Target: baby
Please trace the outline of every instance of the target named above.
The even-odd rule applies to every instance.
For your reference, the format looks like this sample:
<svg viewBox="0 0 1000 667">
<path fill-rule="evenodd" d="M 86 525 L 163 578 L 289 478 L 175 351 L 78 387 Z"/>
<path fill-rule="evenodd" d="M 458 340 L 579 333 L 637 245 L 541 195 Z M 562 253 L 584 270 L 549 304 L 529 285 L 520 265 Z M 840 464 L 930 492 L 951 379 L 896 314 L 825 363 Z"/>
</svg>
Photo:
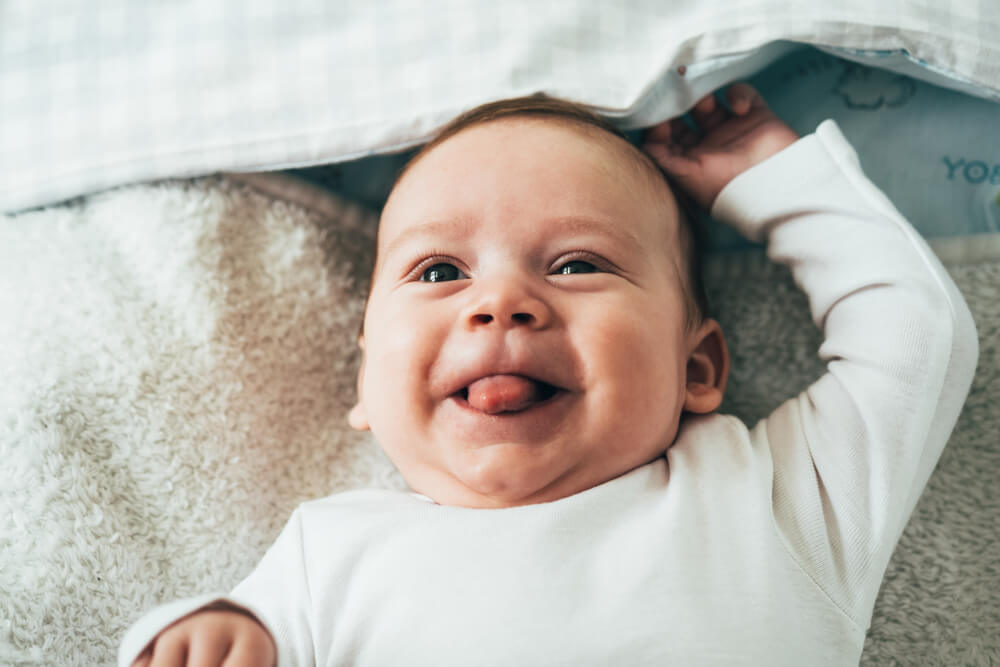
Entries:
<svg viewBox="0 0 1000 667">
<path fill-rule="evenodd" d="M 384 207 L 361 342 L 364 352 L 351 426 L 371 430 L 414 492 L 354 491 L 302 504 L 254 572 L 228 596 L 206 596 L 160 606 L 131 628 L 120 650 L 120 665 L 857 665 L 881 579 L 894 546 L 951 432 L 971 382 L 977 355 L 975 328 L 961 295 L 927 246 L 861 171 L 855 154 L 831 120 L 802 140 L 770 111 L 752 87 L 729 86 L 725 104 L 707 96 L 690 112 L 697 129 L 675 119 L 647 131 L 642 153 L 600 119 L 569 103 L 535 97 L 486 105 L 455 120 L 407 166 Z M 717 412 L 726 384 L 730 360 L 720 326 L 705 311 L 691 217 L 679 202 L 684 195 L 767 248 L 771 258 L 790 267 L 825 335 L 826 374 L 753 428 Z"/>
</svg>

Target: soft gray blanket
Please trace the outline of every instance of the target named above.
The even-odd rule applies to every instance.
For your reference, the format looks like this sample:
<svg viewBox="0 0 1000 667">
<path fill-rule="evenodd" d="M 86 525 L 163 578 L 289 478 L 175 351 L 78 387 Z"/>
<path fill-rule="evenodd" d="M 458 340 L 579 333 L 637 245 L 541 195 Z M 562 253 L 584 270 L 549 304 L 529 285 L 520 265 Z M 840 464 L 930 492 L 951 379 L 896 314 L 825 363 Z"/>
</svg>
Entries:
<svg viewBox="0 0 1000 667">
<path fill-rule="evenodd" d="M 215 178 L 122 189 L 60 207 L 0 219 L 0 664 L 110 665 L 123 631 L 142 611 L 161 601 L 204 591 L 225 591 L 250 571 L 299 501 L 354 487 L 403 485 L 370 438 L 350 431 L 344 417 L 354 395 L 355 341 L 369 269 L 373 214 L 279 176 Z M 889 567 L 865 649 L 863 665 L 987 665 L 1000 660 L 1000 498 L 994 478 L 1000 467 L 1000 298 L 1000 255 L 995 238 L 949 248 L 943 257 L 970 303 L 982 337 L 980 366 L 967 407 Z M 709 261 L 710 290 L 735 358 L 727 409 L 752 422 L 817 376 L 818 333 L 808 319 L 804 299 L 784 273 L 753 253 Z"/>
</svg>

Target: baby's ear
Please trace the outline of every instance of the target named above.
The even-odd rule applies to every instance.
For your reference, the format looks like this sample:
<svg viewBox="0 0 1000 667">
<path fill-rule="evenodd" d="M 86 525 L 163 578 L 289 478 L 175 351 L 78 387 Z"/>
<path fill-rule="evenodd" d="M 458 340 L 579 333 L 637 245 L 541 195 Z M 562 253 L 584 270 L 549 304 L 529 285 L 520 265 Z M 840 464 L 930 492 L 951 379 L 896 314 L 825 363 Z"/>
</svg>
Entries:
<svg viewBox="0 0 1000 667">
<path fill-rule="evenodd" d="M 363 401 L 363 379 L 365 367 L 364 339 L 362 335 L 358 340 L 358 344 L 362 351 L 362 358 L 358 373 L 357 382 L 357 402 L 351 409 L 348 414 L 348 423 L 354 429 L 363 431 L 370 430 L 367 414 Z"/>
<path fill-rule="evenodd" d="M 691 334 L 689 355 L 686 368 L 686 392 L 684 404 L 684 410 L 692 413 L 705 414 L 716 410 L 721 404 L 729 373 L 729 358 L 728 349 L 720 325 L 714 319 L 706 319 L 698 329 Z"/>
</svg>

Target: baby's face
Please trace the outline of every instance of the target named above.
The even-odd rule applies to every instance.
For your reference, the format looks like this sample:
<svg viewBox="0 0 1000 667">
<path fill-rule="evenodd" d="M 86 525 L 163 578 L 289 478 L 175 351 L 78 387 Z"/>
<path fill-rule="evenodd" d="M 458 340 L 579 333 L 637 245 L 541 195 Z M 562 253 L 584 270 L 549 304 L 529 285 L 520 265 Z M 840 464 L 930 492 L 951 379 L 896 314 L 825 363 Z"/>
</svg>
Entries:
<svg viewBox="0 0 1000 667">
<path fill-rule="evenodd" d="M 351 413 L 352 426 L 370 429 L 413 490 L 444 504 L 474 507 L 501 507 L 556 500 L 610 480 L 661 455 L 673 440 L 687 399 L 686 369 L 699 335 L 685 327 L 684 297 L 677 267 L 677 211 L 671 200 L 639 180 L 621 153 L 572 126 L 529 119 L 508 119 L 469 128 L 444 142 L 416 163 L 392 192 L 381 219 L 377 263 L 364 325 L 364 360 L 359 379 L 359 404 Z"/>
</svg>

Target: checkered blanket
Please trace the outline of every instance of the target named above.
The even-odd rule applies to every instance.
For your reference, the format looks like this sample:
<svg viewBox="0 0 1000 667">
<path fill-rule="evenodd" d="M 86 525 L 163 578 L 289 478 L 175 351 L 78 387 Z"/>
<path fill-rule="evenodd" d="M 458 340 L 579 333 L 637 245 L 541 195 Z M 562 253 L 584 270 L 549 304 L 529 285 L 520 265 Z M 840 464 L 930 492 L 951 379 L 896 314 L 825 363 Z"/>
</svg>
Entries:
<svg viewBox="0 0 1000 667">
<path fill-rule="evenodd" d="M 592 105 L 627 126 L 649 125 L 681 112 L 706 92 L 763 68 L 792 42 L 816 44 L 859 59 L 897 53 L 916 75 L 982 95 L 1000 96 L 1000 3 L 970 0 L 893 2 L 789 0 L 652 1 L 648 0 L 537 2 L 533 0 L 330 2 L 326 0 L 173 0 L 169 2 L 102 1 L 98 6 L 55 0 L 1 0 L 0 5 L 0 211 L 19 210 L 126 183 L 231 170 L 267 170 L 340 161 L 417 144 L 445 120 L 480 102 L 541 91 Z"/>
</svg>

